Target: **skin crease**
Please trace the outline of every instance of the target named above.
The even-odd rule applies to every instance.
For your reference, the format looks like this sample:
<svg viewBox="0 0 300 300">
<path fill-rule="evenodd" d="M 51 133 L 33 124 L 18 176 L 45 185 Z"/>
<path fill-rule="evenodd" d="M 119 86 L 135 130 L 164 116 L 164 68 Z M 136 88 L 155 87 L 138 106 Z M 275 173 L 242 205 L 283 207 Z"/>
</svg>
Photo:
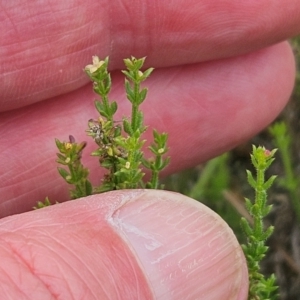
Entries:
<svg viewBox="0 0 300 300">
<path fill-rule="evenodd" d="M 83 66 L 88 64 L 92 55 L 97 54 L 102 57 L 110 56 L 112 69 L 124 68 L 122 59 L 133 54 L 137 57 L 148 56 L 147 64 L 155 68 L 193 63 L 233 56 L 250 52 L 286 39 L 300 32 L 299 17 L 300 12 L 298 0 L 289 0 L 283 8 L 280 0 L 268 2 L 250 0 L 241 2 L 236 0 L 202 1 L 196 0 L 164 2 L 151 0 L 145 1 L 90 1 L 82 0 L 37 2 L 17 0 L 2 3 L 0 11 L 0 26 L 2 30 L 0 65 L 1 99 L 0 110 L 7 110 L 19 107 L 74 90 L 86 84 L 88 80 L 82 71 Z M 69 18 L 75 14 L 77 18 Z"/>
<path fill-rule="evenodd" d="M 110 56 L 114 87 L 112 98 L 118 101 L 120 108 L 119 116 L 129 111 L 128 104 L 124 101 L 123 80 L 119 73 L 124 57 L 132 55 L 139 57 L 147 55 L 147 65 L 155 67 L 155 71 L 147 82 L 149 97 L 144 106 L 146 122 L 150 126 L 169 133 L 172 162 L 167 172 L 171 173 L 198 163 L 223 152 L 248 139 L 270 123 L 284 107 L 292 90 L 295 70 L 292 52 L 287 43 L 273 44 L 284 40 L 300 32 L 300 4 L 298 0 L 282 2 L 242 1 L 180 1 L 176 2 L 132 1 L 49 1 L 45 3 L 19 0 L 1 2 L 0 23 L 3 33 L 0 43 L 0 138 L 0 213 L 2 217 L 30 210 L 33 205 L 47 195 L 54 201 L 64 201 L 67 197 L 66 187 L 56 172 L 54 138 L 67 139 L 67 134 L 73 134 L 79 141 L 87 139 L 85 135 L 86 123 L 95 113 L 92 101 L 95 97 L 81 68 L 91 62 L 91 55 Z M 4 234 L 0 245 L 7 262 L 0 271 L 1 279 L 13 279 L 32 274 L 26 285 L 0 285 L 12 299 L 25 298 L 28 287 L 35 287 L 39 275 L 34 272 L 34 256 L 30 256 L 26 261 L 27 274 L 17 268 L 22 253 L 39 254 L 46 248 L 50 253 L 40 264 L 40 272 L 55 278 L 57 270 L 47 270 L 47 259 L 54 260 L 54 266 L 61 267 L 58 279 L 65 283 L 63 294 L 70 289 L 70 299 L 82 299 L 64 276 L 69 269 L 59 263 L 58 257 L 69 258 L 58 244 L 52 249 L 38 238 L 29 239 L 35 230 L 45 236 L 53 224 L 54 232 L 51 238 L 55 243 L 55 234 L 61 231 L 61 240 L 65 242 L 66 248 L 90 245 L 94 239 L 72 239 L 80 235 L 82 221 L 75 223 L 73 234 L 68 235 L 68 223 L 64 218 L 82 210 L 81 202 L 73 202 L 50 208 L 45 212 L 32 212 L 3 219 Z M 153 293 L 153 288 L 146 285 L 156 273 L 149 274 L 146 266 L 141 267 L 144 257 L 142 253 L 131 252 L 125 247 L 133 248 L 133 240 L 117 243 L 118 247 L 126 249 L 126 262 L 136 262 L 130 266 L 116 268 L 120 271 L 141 274 L 140 278 L 144 296 Z M 37 291 L 50 291 L 49 299 L 59 299 L 46 282 L 38 280 Z M 27 228 L 38 216 L 50 228 L 41 229 L 41 223 L 33 225 L 29 231 L 24 233 L 18 224 L 22 224 Z M 94 278 L 104 278 L 106 274 L 97 264 L 92 264 L 90 271 Z M 83 159 L 91 169 L 92 181 L 97 181 L 95 173 L 97 167 L 88 156 Z M 245 277 L 245 268 L 233 273 L 242 287 L 246 287 L 240 280 Z M 43 219 L 43 214 L 52 211 L 59 215 L 59 220 Z M 240 253 L 233 238 L 229 242 L 235 254 Z M 101 214 L 88 198 L 84 204 Z M 236 299 L 246 299 L 245 290 L 236 295 Z M 34 244 L 31 250 L 29 242 L 21 243 L 24 235 Z M 83 220 L 89 220 L 90 210 L 83 212 Z M 93 230 L 95 224 L 87 223 L 85 231 Z M 82 272 L 82 266 L 74 265 L 73 271 Z M 219 233 L 221 229 L 211 232 L 211 239 Z M 118 230 L 116 240 L 125 237 Z M 92 143 L 88 144 L 87 154 L 92 150 Z M 207 276 L 207 283 L 202 282 L 202 286 L 209 284 L 211 278 Z M 228 277 L 226 282 L 229 286 L 233 279 Z M 196 283 L 189 290 L 194 290 L 200 284 Z M 224 232 L 228 232 L 225 225 L 220 224 Z M 168 209 L 166 215 L 172 215 L 172 209 Z M 100 216 L 98 221 L 100 226 L 104 223 Z M 42 244 L 40 253 L 36 243 Z M 206 263 L 213 265 L 213 258 Z M 218 286 L 211 286 L 212 293 Z M 16 224 L 6 228 L 7 223 Z"/>
</svg>

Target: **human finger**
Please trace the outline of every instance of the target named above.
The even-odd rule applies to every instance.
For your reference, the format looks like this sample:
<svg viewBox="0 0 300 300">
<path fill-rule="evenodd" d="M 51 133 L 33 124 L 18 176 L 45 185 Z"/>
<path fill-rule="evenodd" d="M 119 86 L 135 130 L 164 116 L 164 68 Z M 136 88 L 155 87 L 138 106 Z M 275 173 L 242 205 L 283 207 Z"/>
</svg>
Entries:
<svg viewBox="0 0 300 300">
<path fill-rule="evenodd" d="M 123 59 L 132 55 L 137 57 L 148 56 L 147 63 L 155 68 L 194 63 L 243 54 L 270 45 L 300 33 L 300 5 L 298 0 L 287 0 L 282 6 L 282 1 L 278 0 L 267 3 L 260 1 L 205 0 L 192 0 L 160 1 L 153 5 L 151 1 L 133 1 L 111 2 L 86 0 L 34 2 L 20 0 L 18 1 L 3 1 L 0 13 L 0 25 L 2 32 L 0 47 L 1 51 L 0 60 L 0 112 L 20 107 L 72 91 L 88 83 L 81 69 L 89 62 L 91 56 L 96 54 L 101 57 L 110 56 L 112 70 L 123 68 Z"/>
<path fill-rule="evenodd" d="M 220 217 L 202 204 L 182 195 L 170 192 L 150 190 L 117 191 L 89 197 L 2 219 L 0 223 L 0 251 L 3 262 L 0 269 L 0 288 L 2 297 L 14 299 L 52 299 L 58 297 L 65 299 L 143 299 L 204 299 L 243 300 L 247 298 L 248 279 L 246 263 L 241 249 L 232 231 Z"/>
</svg>

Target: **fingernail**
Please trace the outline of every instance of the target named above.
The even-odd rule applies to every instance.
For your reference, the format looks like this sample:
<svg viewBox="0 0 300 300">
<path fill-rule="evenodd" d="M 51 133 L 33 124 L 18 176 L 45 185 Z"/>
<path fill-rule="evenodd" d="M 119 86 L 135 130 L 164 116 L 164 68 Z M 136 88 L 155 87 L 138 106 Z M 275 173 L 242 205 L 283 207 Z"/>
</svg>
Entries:
<svg viewBox="0 0 300 300">
<path fill-rule="evenodd" d="M 202 204 L 185 196 L 172 192 L 153 190 L 146 190 L 135 194 L 132 200 L 127 201 L 113 212 L 110 222 L 116 229 L 132 250 L 138 261 L 149 283 L 155 299 L 221 299 L 226 300 L 247 299 L 248 277 L 245 259 L 241 248 L 235 236 L 230 228 L 218 215 Z"/>
</svg>

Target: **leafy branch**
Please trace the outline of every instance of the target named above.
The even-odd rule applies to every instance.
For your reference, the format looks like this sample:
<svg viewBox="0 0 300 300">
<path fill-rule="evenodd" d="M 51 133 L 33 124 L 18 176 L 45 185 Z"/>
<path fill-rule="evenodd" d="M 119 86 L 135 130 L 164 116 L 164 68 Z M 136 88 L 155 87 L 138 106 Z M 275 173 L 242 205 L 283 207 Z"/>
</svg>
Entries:
<svg viewBox="0 0 300 300">
<path fill-rule="evenodd" d="M 145 187 L 159 189 L 159 174 L 169 163 L 169 157 L 164 157 L 168 150 L 167 143 L 168 135 L 165 133 L 159 133 L 155 130 L 153 130 L 154 141 L 149 148 L 153 155 L 150 159 L 144 156 L 143 147 L 146 141 L 141 137 L 147 128 L 144 124 L 144 115 L 140 107 L 146 98 L 148 89 L 141 86 L 142 82 L 146 80 L 152 72 L 153 68 L 141 71 L 144 64 L 145 58 L 137 59 L 133 57 L 124 60 L 126 70 L 121 71 L 125 76 L 125 89 L 127 98 L 131 104 L 131 114 L 129 117 L 123 116 L 121 124 L 117 124 L 115 117 L 118 107 L 116 101 L 110 101 L 109 96 L 111 89 L 112 82 L 110 73 L 108 71 L 108 57 L 103 60 L 94 55 L 92 64 L 86 66 L 85 71 L 93 83 L 93 89 L 96 94 L 100 96 L 100 100 L 95 100 L 95 107 L 100 116 L 96 120 L 90 119 L 88 123 L 87 135 L 92 137 L 98 148 L 90 155 L 98 157 L 100 166 L 107 170 L 100 185 L 93 188 L 88 178 L 89 171 L 81 164 L 82 150 L 86 147 L 86 142 L 76 143 L 74 138 L 71 135 L 68 142 L 62 142 L 56 139 L 56 144 L 59 151 L 57 162 L 65 166 L 69 169 L 58 167 L 59 173 L 67 183 L 74 186 L 70 193 L 72 199 L 87 196 L 91 194 L 120 189 L 132 189 Z M 142 169 L 143 166 L 151 171 L 151 178 L 149 182 L 144 182 L 143 178 L 145 174 Z"/>
<path fill-rule="evenodd" d="M 253 146 L 253 150 L 251 156 L 251 160 L 256 170 L 256 177 L 247 169 L 247 178 L 250 185 L 255 191 L 255 198 L 253 203 L 247 198 L 245 198 L 245 202 L 247 210 L 253 218 L 253 226 L 251 226 L 245 218 L 241 218 L 241 225 L 247 237 L 247 244 L 242 246 L 247 260 L 249 276 L 249 300 L 262 300 L 273 299 L 270 297 L 275 297 L 274 293 L 276 292 L 277 288 L 275 284 L 276 279 L 273 273 L 269 278 L 265 278 L 263 274 L 260 273 L 260 268 L 259 264 L 267 252 L 268 248 L 265 244 L 266 239 L 269 238 L 273 231 L 273 227 L 264 228 L 263 218 L 270 212 L 272 206 L 267 204 L 267 191 L 271 186 L 277 176 L 272 176 L 267 180 L 265 180 L 265 171 L 267 170 L 274 160 L 275 149 L 271 151 L 267 150 L 263 147 L 257 147 Z"/>
</svg>

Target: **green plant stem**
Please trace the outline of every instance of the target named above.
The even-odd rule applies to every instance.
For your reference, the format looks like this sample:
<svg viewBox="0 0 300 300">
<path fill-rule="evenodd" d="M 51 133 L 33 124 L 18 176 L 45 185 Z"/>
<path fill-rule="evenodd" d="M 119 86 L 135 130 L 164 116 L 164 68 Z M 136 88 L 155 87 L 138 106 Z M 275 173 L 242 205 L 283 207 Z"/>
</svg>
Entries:
<svg viewBox="0 0 300 300">
<path fill-rule="evenodd" d="M 195 199 L 199 199 L 203 196 L 204 192 L 205 191 L 210 180 L 211 180 L 215 177 L 215 173 L 220 166 L 227 157 L 226 155 L 222 155 L 222 156 L 217 157 L 207 162 L 203 171 L 199 177 L 199 178 L 190 191 L 189 196 L 190 197 Z"/>
<path fill-rule="evenodd" d="M 138 118 L 139 106 L 140 105 L 132 104 L 132 110 L 131 114 L 132 112 L 131 121 L 131 126 L 134 133 L 138 128 L 137 122 Z"/>
<path fill-rule="evenodd" d="M 109 104 L 109 100 L 107 95 L 103 95 L 101 96 L 103 104 L 106 110 L 109 111 L 110 108 Z M 107 117 L 107 121 L 111 121 L 113 125 L 113 115 L 108 115 Z"/>
<path fill-rule="evenodd" d="M 292 167 L 289 150 L 286 144 L 282 143 L 281 148 L 280 146 L 281 152 L 281 156 L 284 167 L 286 177 L 287 187 L 291 195 L 291 199 L 298 222 L 300 225 L 300 203 L 297 188 L 299 181 L 295 175 Z"/>
<path fill-rule="evenodd" d="M 159 170 L 155 169 L 152 169 L 150 182 L 152 190 L 153 189 L 158 189 L 159 185 Z M 155 164 L 157 165 L 161 165 L 162 163 L 162 158 L 161 156 L 157 156 L 155 160 Z"/>
<path fill-rule="evenodd" d="M 289 191 L 291 197 L 291 201 L 293 206 L 298 223 L 300 224 L 300 203 L 298 193 L 299 195 L 299 190 L 300 180 L 298 175 L 297 177 L 293 170 L 292 157 L 290 149 L 291 147 L 291 143 L 292 137 L 288 130 L 287 125 L 283 122 L 276 122 L 271 128 L 270 126 L 270 131 L 274 138 L 274 143 L 279 149 L 279 153 L 280 153 L 284 169 L 284 179 L 281 184 Z"/>
<path fill-rule="evenodd" d="M 255 199 L 257 199 L 257 203 L 261 209 L 261 207 L 262 207 L 264 203 L 263 203 L 266 196 L 266 194 L 263 188 L 263 184 L 265 180 L 264 179 L 264 170 L 260 169 L 258 169 L 257 172 L 257 187 L 255 190 Z"/>
<path fill-rule="evenodd" d="M 277 289 L 275 282 L 275 276 L 273 275 L 266 279 L 260 272 L 260 262 L 263 258 L 268 248 L 265 243 L 266 239 L 273 233 L 273 227 L 264 228 L 263 219 L 270 211 L 272 206 L 267 204 L 267 191 L 273 183 L 276 177 L 277 176 L 272 176 L 265 182 L 265 174 L 266 170 L 274 160 L 273 156 L 275 155 L 276 150 L 269 151 L 262 147 L 257 147 L 253 146 L 253 151 L 251 156 L 251 160 L 256 170 L 256 178 L 254 178 L 251 172 L 247 170 L 247 177 L 249 183 L 255 191 L 255 198 L 253 204 L 249 199 L 245 198 L 245 204 L 248 211 L 253 218 L 253 226 L 249 225 L 245 218 L 241 218 L 241 224 L 247 238 L 247 244 L 242 246 L 247 260 L 249 277 L 249 291 L 248 300 L 264 300 L 276 297 L 275 293 Z"/>
</svg>

